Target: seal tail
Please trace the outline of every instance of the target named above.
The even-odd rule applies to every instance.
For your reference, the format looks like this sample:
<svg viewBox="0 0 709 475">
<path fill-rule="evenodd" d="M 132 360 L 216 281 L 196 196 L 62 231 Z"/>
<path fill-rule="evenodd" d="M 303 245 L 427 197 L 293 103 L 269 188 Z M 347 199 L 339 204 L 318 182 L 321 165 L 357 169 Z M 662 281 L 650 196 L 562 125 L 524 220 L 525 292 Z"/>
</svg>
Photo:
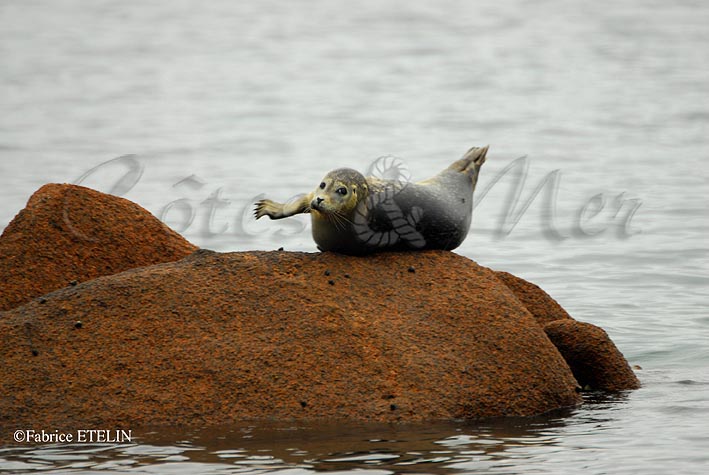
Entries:
<svg viewBox="0 0 709 475">
<path fill-rule="evenodd" d="M 467 151 L 463 157 L 452 164 L 449 168 L 450 169 L 458 172 L 465 173 L 476 176 L 485 160 L 489 145 L 482 147 L 473 147 Z"/>
</svg>

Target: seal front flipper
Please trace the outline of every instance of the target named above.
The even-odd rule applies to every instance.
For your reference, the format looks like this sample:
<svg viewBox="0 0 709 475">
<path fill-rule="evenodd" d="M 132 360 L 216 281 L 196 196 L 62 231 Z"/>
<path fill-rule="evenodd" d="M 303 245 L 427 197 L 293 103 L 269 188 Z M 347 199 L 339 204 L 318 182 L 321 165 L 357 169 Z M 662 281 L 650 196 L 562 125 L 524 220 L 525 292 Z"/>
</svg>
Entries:
<svg viewBox="0 0 709 475">
<path fill-rule="evenodd" d="M 283 204 L 271 200 L 265 199 L 259 201 L 255 203 L 254 215 L 256 219 L 267 216 L 272 219 L 280 219 L 302 213 L 310 213 L 310 204 L 312 200 L 312 193 L 304 193 L 295 196 Z"/>
</svg>

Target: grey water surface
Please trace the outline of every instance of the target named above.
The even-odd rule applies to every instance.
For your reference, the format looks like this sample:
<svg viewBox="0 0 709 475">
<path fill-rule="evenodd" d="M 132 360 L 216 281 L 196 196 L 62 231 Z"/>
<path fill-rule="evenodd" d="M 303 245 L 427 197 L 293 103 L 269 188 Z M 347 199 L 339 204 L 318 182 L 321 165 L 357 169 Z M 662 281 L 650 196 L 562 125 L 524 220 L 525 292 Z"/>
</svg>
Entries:
<svg viewBox="0 0 709 475">
<path fill-rule="evenodd" d="M 511 272 L 539 284 L 579 320 L 602 326 L 637 370 L 644 387 L 622 395 L 587 394 L 584 406 L 536 418 L 391 426 L 352 424 L 335 425 L 278 423 L 204 429 L 136 429 L 131 444 L 9 444 L 0 448 L 0 472 L 25 473 L 356 473 L 362 475 L 397 473 L 706 473 L 709 468 L 709 210 L 709 3 L 696 1 L 424 1 L 157 1 L 1 0 L 0 5 L 0 227 L 4 227 L 43 183 L 78 183 L 136 201 L 199 246 L 221 251 L 276 249 L 315 251 L 306 216 L 280 221 L 252 220 L 251 203 L 264 195 L 279 201 L 314 188 L 328 170 L 346 165 L 364 171 L 382 155 L 415 180 L 428 178 L 475 145 L 491 145 L 479 182 L 472 231 L 457 252 L 487 266 Z"/>
</svg>

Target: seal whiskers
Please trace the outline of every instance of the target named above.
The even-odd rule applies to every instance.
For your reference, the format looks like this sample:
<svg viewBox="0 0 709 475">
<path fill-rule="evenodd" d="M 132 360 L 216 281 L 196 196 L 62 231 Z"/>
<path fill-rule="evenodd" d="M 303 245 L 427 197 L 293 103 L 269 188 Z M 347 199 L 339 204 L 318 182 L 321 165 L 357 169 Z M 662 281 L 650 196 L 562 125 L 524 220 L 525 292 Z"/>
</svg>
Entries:
<svg viewBox="0 0 709 475">
<path fill-rule="evenodd" d="M 346 229 L 347 224 L 352 224 L 352 222 L 344 215 L 337 211 L 334 211 L 330 213 L 323 213 L 325 218 L 332 222 L 336 227 L 342 230 Z"/>
</svg>

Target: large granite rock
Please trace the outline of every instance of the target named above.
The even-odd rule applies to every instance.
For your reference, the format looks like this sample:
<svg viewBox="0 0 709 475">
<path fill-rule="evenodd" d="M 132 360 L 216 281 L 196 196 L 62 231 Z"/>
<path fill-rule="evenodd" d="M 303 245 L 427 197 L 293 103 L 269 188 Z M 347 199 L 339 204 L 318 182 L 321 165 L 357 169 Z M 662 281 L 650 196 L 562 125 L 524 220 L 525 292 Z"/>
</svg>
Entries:
<svg viewBox="0 0 709 475">
<path fill-rule="evenodd" d="M 532 316 L 493 272 L 460 255 L 441 251 L 389 254 L 361 258 L 325 253 L 254 252 L 221 254 L 200 250 L 184 260 L 126 271 L 57 291 L 0 316 L 0 359 L 5 367 L 0 386 L 0 415 L 3 425 L 58 427 L 66 426 L 216 423 L 258 418 L 299 419 L 340 418 L 381 421 L 468 418 L 507 415 L 530 415 L 580 403 L 576 381 L 564 360 Z"/>
<path fill-rule="evenodd" d="M 125 199 L 75 185 L 47 184 L 33 194 L 26 206 L 7 226 L 0 237 L 0 310 L 6 310 L 74 282 L 79 282 L 137 267 L 178 260 L 197 249 L 140 206 Z"/>
</svg>

